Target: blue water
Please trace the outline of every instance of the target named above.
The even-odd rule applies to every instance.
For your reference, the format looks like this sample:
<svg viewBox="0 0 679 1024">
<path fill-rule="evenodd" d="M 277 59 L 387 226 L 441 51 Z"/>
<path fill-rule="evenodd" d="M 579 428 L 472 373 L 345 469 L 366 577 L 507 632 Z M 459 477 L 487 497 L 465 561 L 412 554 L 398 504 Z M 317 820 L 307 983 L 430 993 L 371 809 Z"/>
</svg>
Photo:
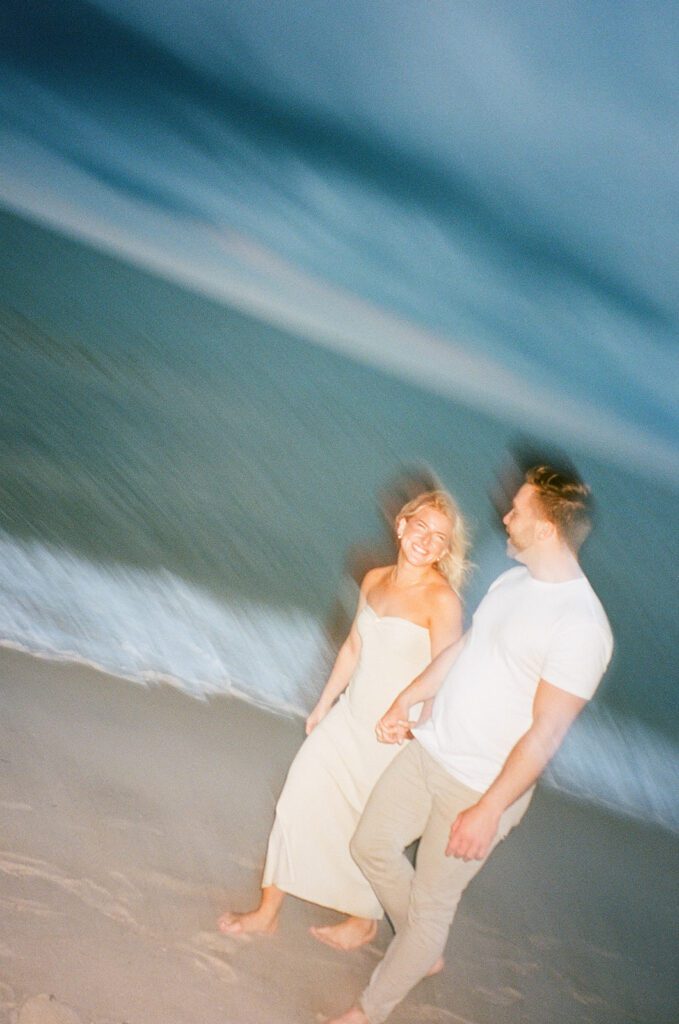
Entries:
<svg viewBox="0 0 679 1024">
<path fill-rule="evenodd" d="M 539 4 L 429 4 L 426 16 L 400 0 L 299 3 L 103 0 L 5 0 L 0 21 L 0 639 L 32 651 L 85 660 L 141 682 L 167 678 L 196 695 L 233 691 L 280 710 L 303 712 L 315 698 L 332 654 L 327 631 L 348 617 L 356 593 L 345 574 L 347 551 L 386 548 L 377 495 L 404 465 L 428 466 L 455 492 L 473 527 L 475 571 L 466 595 L 468 617 L 506 558 L 488 495 L 512 445 L 565 449 L 595 490 L 599 520 L 582 560 L 615 628 L 616 654 L 604 684 L 551 771 L 552 783 L 630 813 L 679 828 L 677 645 L 679 422 L 677 127 L 679 19 L 662 4 L 570 4 L 567 13 Z"/>
<path fill-rule="evenodd" d="M 194 15 L 183 3 L 139 4 L 132 0 L 47 0 L 37 6 L 6 0 L 0 13 L 0 193 L 4 202 L 170 272 L 213 293 L 261 304 L 308 335 L 504 416 L 511 414 L 557 439 L 572 435 L 603 457 L 649 468 L 668 482 L 678 474 L 676 376 L 678 230 L 676 118 L 678 19 L 661 4 L 605 4 L 594 19 L 590 4 L 571 4 L 567 15 L 536 4 L 430 5 L 426 18 L 400 0 L 300 3 L 197 3 Z M 369 331 L 356 301 L 340 309 L 315 287 L 321 282 L 391 315 Z M 407 322 L 430 336 L 398 332 Z M 229 279 L 239 273 L 241 287 L 228 290 Z"/>
<path fill-rule="evenodd" d="M 341 594 L 348 609 L 355 595 L 342 579 L 345 554 L 352 544 L 383 544 L 376 494 L 403 463 L 428 464 L 457 495 L 473 526 L 477 568 L 466 597 L 469 615 L 492 577 L 507 565 L 488 495 L 516 427 L 314 346 L 20 219 L 6 213 L 0 216 L 4 268 L 0 288 L 0 324 L 3 350 L 0 569 L 0 635 L 4 641 L 37 652 L 82 659 L 138 681 L 169 680 L 197 695 L 234 691 L 274 708 L 304 712 L 321 686 L 332 650 L 325 629 Z M 572 450 L 598 497 L 598 527 L 585 549 L 584 566 L 606 606 L 617 637 L 616 657 L 598 699 L 570 740 L 550 776 L 555 784 L 635 814 L 679 827 L 676 799 L 676 619 L 674 608 L 678 554 L 671 491 Z"/>
</svg>

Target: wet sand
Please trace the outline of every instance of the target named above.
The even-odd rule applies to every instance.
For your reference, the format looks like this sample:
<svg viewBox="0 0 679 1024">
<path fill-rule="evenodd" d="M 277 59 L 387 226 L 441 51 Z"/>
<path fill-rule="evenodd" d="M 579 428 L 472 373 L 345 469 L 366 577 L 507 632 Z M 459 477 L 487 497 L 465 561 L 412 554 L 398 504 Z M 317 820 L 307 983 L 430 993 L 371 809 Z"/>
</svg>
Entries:
<svg viewBox="0 0 679 1024">
<path fill-rule="evenodd" d="M 275 715 L 230 697 L 198 701 L 166 686 L 144 688 L 79 665 L 49 662 L 4 649 L 0 654 L 0 1024 L 313 1024 L 346 1009 L 361 989 L 390 939 L 389 926 L 383 923 L 374 944 L 347 956 L 321 945 L 308 934 L 309 925 L 337 921 L 338 915 L 289 898 L 278 933 L 273 938 L 239 939 L 218 934 L 215 919 L 225 908 L 246 909 L 256 898 L 266 839 L 286 769 L 303 736 L 302 721 Z M 521 827 L 504 843 L 465 896 L 450 937 L 445 972 L 420 984 L 392 1016 L 394 1024 L 425 1022 L 491 1024 L 618 1024 L 629 1021 L 664 1024 L 678 1019 L 679 843 L 675 835 L 597 811 L 543 788 Z"/>
</svg>

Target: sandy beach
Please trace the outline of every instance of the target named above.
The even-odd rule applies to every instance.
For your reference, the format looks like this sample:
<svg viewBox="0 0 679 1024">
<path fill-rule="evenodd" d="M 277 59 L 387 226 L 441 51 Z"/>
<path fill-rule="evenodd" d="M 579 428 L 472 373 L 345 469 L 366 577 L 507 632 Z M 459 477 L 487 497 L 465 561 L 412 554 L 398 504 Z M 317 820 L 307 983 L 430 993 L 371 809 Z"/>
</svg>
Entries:
<svg viewBox="0 0 679 1024">
<path fill-rule="evenodd" d="M 246 940 L 220 936 L 214 922 L 223 908 L 246 909 L 255 899 L 273 809 L 287 767 L 304 733 L 299 719 L 281 717 L 231 697 L 199 701 L 167 686 L 145 688 L 75 664 L 49 662 L 4 649 L 0 654 L 2 713 L 0 724 L 0 1023 L 5 1024 L 298 1024 L 321 1022 L 350 1005 L 382 954 L 391 933 L 383 922 L 375 944 L 347 956 L 322 946 L 307 933 L 310 924 L 338 919 L 333 913 L 289 898 L 276 936 Z M 677 1019 L 677 839 L 671 834 L 598 812 L 542 789 L 522 827 L 506 841 L 466 895 L 450 937 L 445 972 L 421 984 L 392 1016 L 394 1023 L 431 1022 L 457 1024 L 670 1022 Z"/>
<path fill-rule="evenodd" d="M 393 937 L 386 920 L 369 946 L 344 954 L 313 939 L 310 928 L 339 921 L 338 913 L 289 897 L 274 936 L 221 935 L 219 917 L 255 907 L 276 801 L 339 647 L 349 632 L 365 570 L 394 562 L 400 508 L 415 494 L 441 487 L 455 497 L 469 537 L 469 579 L 456 583 L 467 629 L 490 586 L 518 560 L 542 584 L 577 581 L 572 556 L 586 500 L 572 474 L 591 488 L 593 529 L 579 563 L 612 627 L 614 652 L 593 700 L 559 751 L 521 826 L 502 843 L 462 898 L 445 951 L 445 970 L 414 987 L 387 1024 L 679 1024 L 679 534 L 678 159 L 679 6 L 664 2 L 552 3 L 338 0 L 2 0 L 0 21 L 0 1024 L 326 1024 L 355 1003 Z M 420 667 L 456 630 L 453 606 L 429 571 L 441 531 L 430 530 L 409 571 L 382 577 L 395 597 L 372 611 L 419 631 Z M 507 707 L 464 675 L 455 722 L 467 736 L 487 736 L 500 764 L 504 737 L 529 718 L 520 670 Z M 526 543 L 504 524 L 528 466 L 547 466 L 544 532 L 525 490 Z M 563 622 L 530 630 L 544 639 L 571 635 L 569 656 L 608 646 L 606 625 L 588 594 L 596 632 Z M 406 645 L 376 645 L 374 663 L 362 638 L 359 678 L 397 685 L 384 652 L 412 679 Z M 549 644 L 539 672 L 577 694 L 592 678 Z M 490 618 L 487 637 L 498 656 L 513 623 Z M 307 810 L 308 825 L 330 840 L 333 819 Z M 455 746 L 475 783 L 474 749 Z M 384 711 L 375 686 L 367 724 Z M 564 486 L 570 525 L 555 513 Z M 534 664 L 506 649 L 513 668 Z M 305 861 L 328 871 L 326 853 Z"/>
</svg>

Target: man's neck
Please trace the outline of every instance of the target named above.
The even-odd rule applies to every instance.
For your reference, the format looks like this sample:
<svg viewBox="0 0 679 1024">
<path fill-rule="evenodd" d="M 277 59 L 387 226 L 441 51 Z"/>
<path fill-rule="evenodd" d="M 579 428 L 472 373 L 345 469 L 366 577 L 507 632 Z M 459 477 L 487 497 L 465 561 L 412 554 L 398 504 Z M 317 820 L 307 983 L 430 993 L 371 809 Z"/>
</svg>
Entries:
<svg viewBox="0 0 679 1024">
<path fill-rule="evenodd" d="M 556 583 L 568 582 L 580 578 L 583 574 L 576 556 L 572 550 L 565 544 L 534 548 L 518 559 L 523 562 L 531 575 L 536 579 L 543 582 Z"/>
</svg>

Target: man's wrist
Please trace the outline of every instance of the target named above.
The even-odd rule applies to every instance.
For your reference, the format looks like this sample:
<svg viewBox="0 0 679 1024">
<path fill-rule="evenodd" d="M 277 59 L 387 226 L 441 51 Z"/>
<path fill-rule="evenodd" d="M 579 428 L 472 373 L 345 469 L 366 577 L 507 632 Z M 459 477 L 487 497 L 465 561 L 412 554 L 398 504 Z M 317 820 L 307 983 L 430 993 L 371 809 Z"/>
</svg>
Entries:
<svg viewBox="0 0 679 1024">
<path fill-rule="evenodd" d="M 415 702 L 408 699 L 407 690 L 402 692 L 396 700 L 395 705 L 396 710 L 400 718 L 408 720 L 410 710 Z"/>
<path fill-rule="evenodd" d="M 485 811 L 493 815 L 499 819 L 506 808 L 501 798 L 489 791 L 480 798 L 477 805 Z"/>
</svg>

